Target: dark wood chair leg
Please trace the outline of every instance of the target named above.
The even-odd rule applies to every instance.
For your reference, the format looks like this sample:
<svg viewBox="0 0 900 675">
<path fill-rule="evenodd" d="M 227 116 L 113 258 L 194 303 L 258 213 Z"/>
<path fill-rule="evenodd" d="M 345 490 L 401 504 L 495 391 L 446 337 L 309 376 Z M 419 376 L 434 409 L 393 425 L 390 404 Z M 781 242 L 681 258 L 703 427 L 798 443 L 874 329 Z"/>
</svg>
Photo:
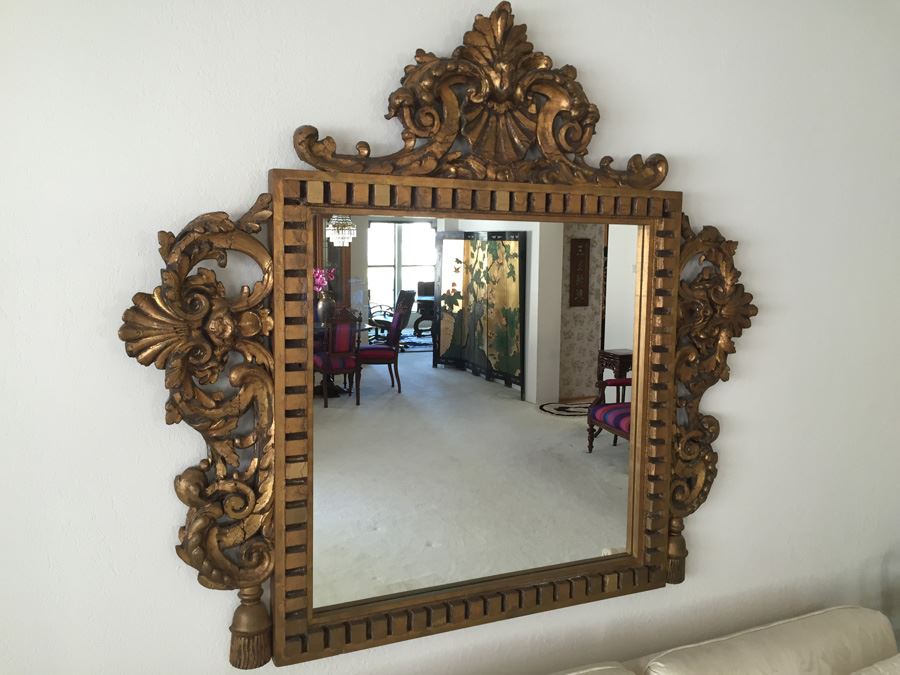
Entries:
<svg viewBox="0 0 900 675">
<path fill-rule="evenodd" d="M 589 423 L 587 428 L 588 434 L 588 448 L 587 452 L 592 454 L 595 435 L 594 434 L 594 429 L 593 425 Z"/>
<path fill-rule="evenodd" d="M 393 388 L 395 384 L 394 379 L 394 374 L 392 366 L 392 364 L 388 363 L 388 367 L 390 376 L 391 386 Z"/>
<path fill-rule="evenodd" d="M 361 374 L 361 370 L 362 369 L 358 368 L 355 373 L 356 397 L 356 405 L 359 406 L 360 404 L 360 390 Z"/>
<path fill-rule="evenodd" d="M 398 394 L 402 393 L 401 384 L 398 366 L 398 362 L 395 360 L 393 364 L 393 367 L 396 378 Z"/>
<path fill-rule="evenodd" d="M 619 437 L 617 434 L 613 434 L 613 440 L 612 445 L 616 447 L 617 443 Z"/>
<path fill-rule="evenodd" d="M 328 397 L 329 383 L 329 379 L 327 375 L 323 374 L 322 379 L 322 389 L 324 404 L 324 408 L 328 408 Z"/>
</svg>

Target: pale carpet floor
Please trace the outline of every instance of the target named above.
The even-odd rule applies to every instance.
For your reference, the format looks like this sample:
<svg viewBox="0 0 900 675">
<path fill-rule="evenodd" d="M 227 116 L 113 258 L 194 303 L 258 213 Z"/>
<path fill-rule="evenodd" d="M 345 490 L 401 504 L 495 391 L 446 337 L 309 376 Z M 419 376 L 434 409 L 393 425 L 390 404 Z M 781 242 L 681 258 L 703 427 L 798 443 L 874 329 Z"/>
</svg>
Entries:
<svg viewBox="0 0 900 675">
<path fill-rule="evenodd" d="M 363 371 L 360 408 L 353 397 L 332 398 L 326 411 L 320 398 L 314 399 L 314 517 L 313 604 L 317 607 L 622 552 L 626 541 L 629 444 L 621 440 L 616 448 L 606 432 L 596 439 L 593 454 L 586 454 L 586 419 L 554 416 L 518 399 L 520 392 L 455 369 L 431 368 L 430 352 L 401 353 L 399 366 L 403 384 L 402 395 L 390 387 L 387 366 L 368 366 Z"/>
</svg>

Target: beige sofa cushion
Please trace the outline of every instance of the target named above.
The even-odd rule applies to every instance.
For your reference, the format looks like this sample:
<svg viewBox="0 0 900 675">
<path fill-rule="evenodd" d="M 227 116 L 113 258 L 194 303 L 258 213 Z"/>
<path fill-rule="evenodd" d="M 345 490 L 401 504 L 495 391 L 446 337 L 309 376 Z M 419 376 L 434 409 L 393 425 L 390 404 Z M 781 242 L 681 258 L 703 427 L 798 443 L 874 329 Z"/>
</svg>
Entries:
<svg viewBox="0 0 900 675">
<path fill-rule="evenodd" d="M 894 656 L 852 673 L 851 675 L 900 675 L 900 654 Z"/>
<path fill-rule="evenodd" d="M 585 666 L 580 666 L 570 670 L 561 671 L 551 674 L 554 675 L 636 675 L 630 670 L 625 668 L 621 663 L 615 662 L 603 662 Z"/>
<path fill-rule="evenodd" d="M 890 622 L 881 612 L 857 607 L 837 607 L 782 621 L 696 644 L 679 647 L 657 655 L 648 662 L 644 671 L 645 675 L 780 675 L 844 675 L 897 654 L 897 648 Z"/>
</svg>

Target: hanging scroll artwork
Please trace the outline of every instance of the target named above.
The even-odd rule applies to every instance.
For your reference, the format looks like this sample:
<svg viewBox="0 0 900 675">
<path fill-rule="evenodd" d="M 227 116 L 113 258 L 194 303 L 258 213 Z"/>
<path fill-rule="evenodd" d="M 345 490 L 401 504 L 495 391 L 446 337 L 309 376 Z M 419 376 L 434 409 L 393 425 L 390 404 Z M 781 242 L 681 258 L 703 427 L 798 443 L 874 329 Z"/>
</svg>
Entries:
<svg viewBox="0 0 900 675">
<path fill-rule="evenodd" d="M 589 306 L 590 295 L 589 291 L 590 283 L 590 254 L 591 240 L 586 238 L 572 238 L 570 246 L 570 268 L 569 307 L 585 307 Z"/>
</svg>

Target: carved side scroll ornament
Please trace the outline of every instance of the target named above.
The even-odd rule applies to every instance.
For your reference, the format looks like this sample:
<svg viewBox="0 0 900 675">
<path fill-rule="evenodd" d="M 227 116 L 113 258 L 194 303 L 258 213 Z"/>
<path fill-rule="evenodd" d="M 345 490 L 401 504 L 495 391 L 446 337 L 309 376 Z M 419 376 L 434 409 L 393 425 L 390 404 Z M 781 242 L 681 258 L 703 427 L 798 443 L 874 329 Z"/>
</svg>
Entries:
<svg viewBox="0 0 900 675">
<path fill-rule="evenodd" d="M 168 232 L 159 232 L 160 252 L 166 266 L 161 272 L 162 284 L 151 293 L 136 293 L 118 334 L 126 344 L 126 353 L 143 364 L 165 369 L 165 385 L 169 392 L 165 419 L 170 425 L 184 420 L 201 434 L 207 443 L 207 457 L 175 478 L 175 493 L 189 508 L 176 550 L 182 560 L 198 570 L 198 582 L 211 589 L 238 589 L 241 602 L 232 620 L 231 664 L 239 668 L 259 667 L 271 659 L 271 621 L 261 601 L 262 584 L 273 571 L 272 507 L 274 446 L 273 359 L 266 341 L 274 323 L 264 305 L 273 289 L 272 259 L 266 247 L 253 236 L 271 219 L 271 196 L 265 193 L 237 223 L 221 212 L 204 214 L 189 223 L 177 237 Z M 247 254 L 259 267 L 263 276 L 251 289 L 245 286 L 237 297 L 229 298 L 212 270 L 195 266 L 210 259 L 225 267 L 229 250 Z M 204 387 L 216 383 L 234 352 L 243 359 L 227 371 L 230 393 Z M 250 412 L 252 426 L 246 429 L 241 419 Z"/>
<path fill-rule="evenodd" d="M 682 277 L 679 292 L 679 310 L 677 340 L 676 379 L 679 388 L 677 421 L 673 452 L 673 474 L 670 499 L 670 525 L 668 582 L 677 583 L 684 581 L 687 550 L 683 534 L 684 520 L 705 502 L 716 474 L 717 453 L 711 448 L 719 433 L 719 423 L 715 417 L 701 413 L 699 409 L 702 396 L 712 385 L 729 379 L 728 355 L 735 352 L 734 338 L 740 337 L 758 311 L 751 296 L 738 281 L 740 274 L 733 261 L 738 242 L 726 240 L 715 227 L 705 227 L 696 235 L 685 215 L 682 222 L 682 242 L 681 253 Z M 692 278 L 688 278 L 690 267 L 699 264 L 701 269 Z"/>
<path fill-rule="evenodd" d="M 401 175 L 435 176 L 540 183 L 590 183 L 606 187 L 625 186 L 650 189 L 662 184 L 669 166 L 663 155 L 653 154 L 645 162 L 639 154 L 631 157 L 625 170 L 612 169 L 612 157 L 604 157 L 596 168 L 584 160 L 599 117 L 598 108 L 588 100 L 572 65 L 554 68 L 551 58 L 535 50 L 526 37 L 526 24 L 515 25 L 509 2 L 501 2 L 488 18 L 478 14 L 472 30 L 465 34 L 463 42 L 448 59 L 417 49 L 414 64 L 407 66 L 399 88 L 390 95 L 387 117 L 401 120 L 404 148 L 387 156 L 371 157 L 368 143 L 357 143 L 357 156 L 337 154 L 335 140 L 329 136 L 320 141 L 317 128 L 303 125 L 294 134 L 294 148 L 301 159 L 321 170 Z"/>
</svg>

